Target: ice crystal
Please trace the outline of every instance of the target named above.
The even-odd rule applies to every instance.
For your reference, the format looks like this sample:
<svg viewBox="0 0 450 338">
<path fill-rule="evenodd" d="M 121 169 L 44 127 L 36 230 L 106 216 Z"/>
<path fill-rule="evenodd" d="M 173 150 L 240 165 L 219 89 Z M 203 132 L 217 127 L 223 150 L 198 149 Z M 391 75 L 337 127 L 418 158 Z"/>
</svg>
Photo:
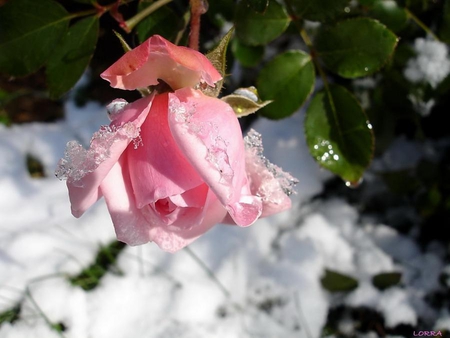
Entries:
<svg viewBox="0 0 450 338">
<path fill-rule="evenodd" d="M 127 100 L 121 99 L 116 99 L 111 102 L 111 103 L 107 105 L 106 109 L 107 109 L 108 116 L 111 121 L 115 120 L 117 117 L 124 109 L 128 104 Z"/>
<path fill-rule="evenodd" d="M 272 200 L 280 190 L 288 196 L 294 193 L 294 187 L 299 181 L 293 177 L 288 173 L 284 172 L 281 168 L 276 165 L 271 163 L 263 154 L 262 136 L 252 128 L 244 139 L 247 155 L 246 161 L 247 169 L 253 171 L 260 181 L 258 189 L 255 193 L 260 196 L 264 200 Z M 265 167 L 268 170 L 260 170 Z"/>
<path fill-rule="evenodd" d="M 130 122 L 128 122 L 118 128 L 107 126 L 101 126 L 99 131 L 95 132 L 91 140 L 89 149 L 84 149 L 82 145 L 76 141 L 68 141 L 66 148 L 64 158 L 60 159 L 55 174 L 60 180 L 67 179 L 68 182 L 78 186 L 82 186 L 81 179 L 88 174 L 96 170 L 100 164 L 110 157 L 110 149 L 115 142 L 122 140 L 133 140 L 135 148 L 139 143 L 139 129 Z"/>
</svg>

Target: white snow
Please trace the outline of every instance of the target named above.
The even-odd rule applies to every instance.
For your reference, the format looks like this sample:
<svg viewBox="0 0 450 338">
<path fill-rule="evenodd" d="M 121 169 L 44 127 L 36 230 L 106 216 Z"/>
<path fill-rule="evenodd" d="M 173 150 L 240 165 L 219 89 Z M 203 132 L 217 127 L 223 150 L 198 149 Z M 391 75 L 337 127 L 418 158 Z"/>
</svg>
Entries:
<svg viewBox="0 0 450 338">
<path fill-rule="evenodd" d="M 21 304 L 19 318 L 11 324 L 5 321 L 0 327 L 0 337 L 11 338 L 31 337 L 104 338 L 138 337 L 143 338 L 235 338 L 257 337 L 320 338 L 330 307 L 341 304 L 372 307 L 382 313 L 388 326 L 400 324 L 414 324 L 428 309 L 423 299 L 426 292 L 436 289 L 443 262 L 436 250 L 422 251 L 413 240 L 382 224 L 362 224 L 357 211 L 343 200 L 311 201 L 312 197 L 322 191 L 324 180 L 332 176 L 318 167 L 307 151 L 302 130 L 303 113 L 278 122 L 260 119 L 251 127 L 263 135 L 266 157 L 299 180 L 292 210 L 260 221 L 248 228 L 218 225 L 191 245 L 189 249 L 173 254 L 163 252 L 154 244 L 126 248 L 118 258 L 117 267 L 120 273 L 109 271 L 94 290 L 86 291 L 69 283 L 67 276 L 73 276 L 92 263 L 101 245 L 107 244 L 115 238 L 112 224 L 103 201 L 99 201 L 80 219 L 72 218 L 65 184 L 54 177 L 53 172 L 59 159 L 63 154 L 66 142 L 75 139 L 86 146 L 93 132 L 108 121 L 105 108 L 93 103 L 78 109 L 70 100 L 66 105 L 66 119 L 57 123 L 47 124 L 35 123 L 10 127 L 0 126 L 0 313 Z M 353 292 L 334 297 L 322 288 L 321 280 L 326 268 L 357 278 L 359 285 Z M 371 278 L 379 272 L 402 271 L 402 284 L 383 291 L 377 290 L 371 283 Z M 43 163 L 47 177 L 39 179 L 29 177 L 25 163 L 25 154 L 31 154 Z M 48 323 L 64 325 L 65 331 L 59 335 Z M 339 325 L 343 331 L 351 332 L 351 321 L 346 320 Z M 448 316 L 442 316 L 437 326 L 447 327 Z M 390 154 L 382 164 L 392 167 Z"/>
<path fill-rule="evenodd" d="M 448 57 L 448 52 L 446 44 L 431 39 L 417 38 L 414 43 L 414 50 L 417 54 L 416 57 L 408 61 L 407 66 L 404 71 L 404 75 L 409 81 L 414 83 L 427 82 L 434 88 L 450 73 L 450 61 Z"/>
</svg>

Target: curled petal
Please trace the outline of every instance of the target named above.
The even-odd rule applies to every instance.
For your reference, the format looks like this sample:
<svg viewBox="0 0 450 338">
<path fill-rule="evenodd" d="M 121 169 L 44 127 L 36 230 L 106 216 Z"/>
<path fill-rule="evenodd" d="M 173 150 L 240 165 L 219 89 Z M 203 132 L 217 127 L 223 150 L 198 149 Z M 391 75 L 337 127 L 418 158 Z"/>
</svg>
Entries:
<svg viewBox="0 0 450 338">
<path fill-rule="evenodd" d="M 130 164 L 130 176 L 138 208 L 142 208 L 146 205 L 156 202 L 158 200 L 181 194 L 203 183 L 201 178 L 186 158 L 173 138 L 167 121 L 168 109 L 168 93 L 157 95 L 154 100 L 148 117 L 142 125 L 141 130 L 141 135 L 142 145 L 134 149 L 129 149 L 126 154 Z"/>
<path fill-rule="evenodd" d="M 201 82 L 205 82 L 210 86 L 214 86 L 215 82 L 219 81 L 222 77 L 206 57 L 202 54 L 194 50 L 184 47 L 175 45 L 158 35 L 151 37 L 143 43 L 134 49 L 128 52 L 101 74 L 102 78 L 110 82 L 112 87 L 131 90 L 158 84 L 158 79 L 162 80 L 168 84 L 174 90 L 185 87 L 193 87 Z"/>
<path fill-rule="evenodd" d="M 225 207 L 238 225 L 245 226 L 252 224 L 260 215 L 262 207 L 258 197 L 250 195 L 242 195 L 243 188 L 248 185 L 245 169 L 245 156 L 240 127 L 237 119 L 231 107 L 220 100 L 206 96 L 198 91 L 189 88 L 185 88 L 169 94 L 169 125 L 174 138 L 184 155 Z"/>
<path fill-rule="evenodd" d="M 68 143 L 65 154 L 65 158 L 61 159 L 55 173 L 58 178 L 63 179 L 67 179 L 67 183 L 72 210 L 72 214 L 76 217 L 80 217 L 87 209 L 101 197 L 99 186 L 114 165 L 131 142 L 138 139 L 140 127 L 150 109 L 153 97 L 150 96 L 139 100 L 127 106 L 128 112 L 123 116 L 119 116 L 108 126 L 104 126 L 97 132 L 92 137 L 89 149 L 85 150 L 78 142 L 72 141 Z"/>
<path fill-rule="evenodd" d="M 187 228 L 180 227 L 176 231 L 174 227 L 160 226 L 151 227 L 150 234 L 151 238 L 162 250 L 170 252 L 176 252 L 189 244 L 213 227 L 215 224 L 219 223 L 223 220 L 227 213 L 220 202 L 215 195 L 215 194 L 209 191 L 203 208 L 201 212 L 201 218 L 193 225 Z"/>
<path fill-rule="evenodd" d="M 101 184 L 100 189 L 104 197 L 113 222 L 118 240 L 131 245 L 138 245 L 146 243 L 151 240 L 150 231 L 150 224 L 140 209 L 137 208 L 135 203 L 127 166 L 126 158 L 121 158 L 112 168 Z M 159 223 L 154 223 L 151 225 L 156 225 Z M 158 221 L 156 218 L 154 221 Z"/>
</svg>

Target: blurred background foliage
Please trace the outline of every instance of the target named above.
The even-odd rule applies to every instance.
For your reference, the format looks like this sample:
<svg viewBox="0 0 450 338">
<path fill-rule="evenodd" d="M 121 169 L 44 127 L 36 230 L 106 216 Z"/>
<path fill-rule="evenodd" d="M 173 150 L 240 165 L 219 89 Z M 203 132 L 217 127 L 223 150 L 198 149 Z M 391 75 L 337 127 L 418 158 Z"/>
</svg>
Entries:
<svg viewBox="0 0 450 338">
<path fill-rule="evenodd" d="M 256 113 L 240 119 L 243 129 L 247 128 L 255 118 L 284 119 L 305 107 L 304 129 L 300 125 L 298 132 L 304 134 L 312 157 L 322 166 L 337 176 L 328 181 L 325 191 L 318 198 L 328 198 L 339 195 L 358 207 L 363 215 L 370 215 L 404 233 L 418 226 L 418 240 L 424 246 L 435 239 L 449 245 L 450 205 L 450 169 L 448 116 L 450 104 L 450 63 L 447 53 L 450 40 L 450 0 L 211 0 L 206 14 L 201 17 L 200 50 L 205 53 L 213 49 L 234 25 L 235 30 L 227 52 L 227 74 L 220 97 L 229 95 L 244 96 L 259 103 L 271 100 Z M 53 121 L 63 117 L 63 102 L 70 94 L 80 106 L 93 99 L 105 103 L 119 96 L 131 101 L 141 97 L 138 93 L 114 90 L 98 75 L 123 54 L 123 49 L 113 31 L 118 31 L 132 48 L 157 33 L 178 45 L 187 45 L 190 13 L 188 0 L 121 0 L 0 0 L 0 123 L 7 125 L 36 121 Z M 416 160 L 406 159 L 403 165 L 395 165 L 396 158 L 388 158 L 393 144 L 399 139 L 414 143 L 423 151 Z M 327 271 L 322 282 L 329 291 L 347 291 L 356 287 L 356 281 L 332 271 Z M 374 276 L 373 284 L 381 289 L 401 282 L 401 275 L 393 273 Z M 31 174 L 39 178 L 39 162 L 31 156 L 28 160 Z M 242 102 L 234 97 L 228 101 L 237 110 Z M 434 297 L 450 300 L 448 290 Z M 248 97 L 240 89 L 256 86 Z M 71 91 L 84 73 L 86 79 Z M 347 309 L 338 309 L 329 315 L 342 314 Z M 370 166 L 374 158 L 382 159 L 374 166 Z M 333 318 L 330 317 L 328 329 L 332 329 Z"/>
</svg>

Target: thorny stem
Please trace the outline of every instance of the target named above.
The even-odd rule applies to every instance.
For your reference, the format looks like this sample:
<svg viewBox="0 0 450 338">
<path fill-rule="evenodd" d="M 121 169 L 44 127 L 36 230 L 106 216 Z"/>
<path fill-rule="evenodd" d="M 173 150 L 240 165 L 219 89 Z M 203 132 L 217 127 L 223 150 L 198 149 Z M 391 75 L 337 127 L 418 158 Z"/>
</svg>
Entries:
<svg viewBox="0 0 450 338">
<path fill-rule="evenodd" d="M 126 21 L 125 22 L 125 26 L 128 30 L 128 32 L 132 30 L 137 24 L 149 15 L 161 7 L 171 2 L 173 0 L 158 0 L 138 13 L 134 16 Z"/>
<path fill-rule="evenodd" d="M 190 0 L 191 12 L 190 30 L 189 41 L 189 46 L 191 49 L 198 50 L 199 48 L 199 40 L 200 22 L 200 18 L 202 14 L 206 13 L 208 6 L 207 0 Z"/>
<path fill-rule="evenodd" d="M 440 40 L 431 30 L 428 26 L 427 26 L 415 15 L 407 8 L 405 8 L 405 10 L 409 18 L 411 19 L 419 26 L 428 34 L 432 37 L 437 41 L 441 41 Z"/>
<path fill-rule="evenodd" d="M 188 254 L 190 257 L 194 259 L 207 274 L 214 282 L 219 288 L 222 291 L 226 298 L 230 299 L 231 298 L 231 294 L 230 293 L 215 275 L 213 271 L 188 247 L 183 248 Z"/>
</svg>

